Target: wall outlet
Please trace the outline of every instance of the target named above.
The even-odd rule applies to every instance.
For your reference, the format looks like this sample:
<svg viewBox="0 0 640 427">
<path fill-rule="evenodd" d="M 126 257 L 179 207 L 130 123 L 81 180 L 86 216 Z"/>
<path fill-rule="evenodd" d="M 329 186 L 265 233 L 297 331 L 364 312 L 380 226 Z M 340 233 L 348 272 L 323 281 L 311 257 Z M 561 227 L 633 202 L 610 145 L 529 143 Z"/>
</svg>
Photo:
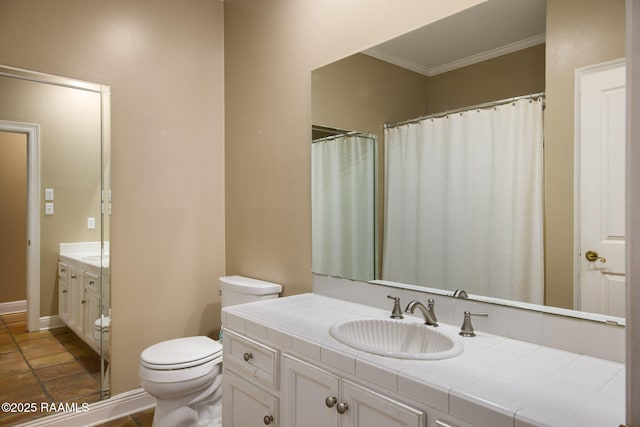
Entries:
<svg viewBox="0 0 640 427">
<path fill-rule="evenodd" d="M 54 203 L 45 203 L 45 215 L 54 215 Z"/>
<path fill-rule="evenodd" d="M 87 228 L 90 229 L 95 229 L 95 218 L 91 217 L 90 216 L 87 220 Z"/>
<path fill-rule="evenodd" d="M 53 201 L 54 199 L 54 189 L 50 188 L 46 188 L 45 191 L 45 201 Z"/>
</svg>

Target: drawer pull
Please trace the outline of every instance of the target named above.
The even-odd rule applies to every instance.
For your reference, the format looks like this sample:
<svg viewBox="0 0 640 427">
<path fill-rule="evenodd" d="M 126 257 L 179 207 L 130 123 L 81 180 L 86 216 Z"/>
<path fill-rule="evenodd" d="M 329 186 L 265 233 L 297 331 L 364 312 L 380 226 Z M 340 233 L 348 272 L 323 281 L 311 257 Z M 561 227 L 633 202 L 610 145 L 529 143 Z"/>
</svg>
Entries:
<svg viewBox="0 0 640 427">
<path fill-rule="evenodd" d="M 67 290 L 63 290 L 62 292 L 63 294 L 69 292 Z"/>
<path fill-rule="evenodd" d="M 271 424 L 273 421 L 273 417 L 272 415 L 268 415 L 263 418 L 263 421 L 266 426 L 267 425 Z"/>
<path fill-rule="evenodd" d="M 332 408 L 337 402 L 337 398 L 334 396 L 329 396 L 325 398 L 325 403 L 328 408 Z"/>
<path fill-rule="evenodd" d="M 249 360 L 253 359 L 253 354 L 248 352 L 245 352 L 243 356 L 243 359 L 248 362 Z"/>
<path fill-rule="evenodd" d="M 61 272 L 63 273 L 67 271 L 66 270 L 65 268 L 61 268 Z"/>
<path fill-rule="evenodd" d="M 337 404 L 337 410 L 339 414 L 343 414 L 347 411 L 349 407 L 347 403 L 341 402 Z"/>
<path fill-rule="evenodd" d="M 86 302 L 86 300 L 82 300 L 81 303 L 81 304 L 85 304 Z"/>
<path fill-rule="evenodd" d="M 95 282 L 91 280 L 90 282 L 89 280 L 89 285 L 95 285 Z"/>
<path fill-rule="evenodd" d="M 77 275 L 73 274 L 71 276 L 72 280 L 73 279 L 77 278 Z"/>
</svg>

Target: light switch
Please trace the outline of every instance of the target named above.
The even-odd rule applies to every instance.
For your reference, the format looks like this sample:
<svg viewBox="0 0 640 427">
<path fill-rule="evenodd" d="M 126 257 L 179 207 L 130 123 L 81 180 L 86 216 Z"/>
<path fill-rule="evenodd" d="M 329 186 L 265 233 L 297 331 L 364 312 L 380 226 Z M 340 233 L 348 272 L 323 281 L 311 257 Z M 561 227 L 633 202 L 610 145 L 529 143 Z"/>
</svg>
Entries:
<svg viewBox="0 0 640 427">
<path fill-rule="evenodd" d="M 45 215 L 54 215 L 54 203 L 45 203 Z"/>
<path fill-rule="evenodd" d="M 95 229 L 95 218 L 91 217 L 90 216 L 87 220 L 87 228 L 90 229 Z"/>
<path fill-rule="evenodd" d="M 50 188 L 46 188 L 45 191 L 45 201 L 53 201 L 54 199 L 54 189 Z"/>
</svg>

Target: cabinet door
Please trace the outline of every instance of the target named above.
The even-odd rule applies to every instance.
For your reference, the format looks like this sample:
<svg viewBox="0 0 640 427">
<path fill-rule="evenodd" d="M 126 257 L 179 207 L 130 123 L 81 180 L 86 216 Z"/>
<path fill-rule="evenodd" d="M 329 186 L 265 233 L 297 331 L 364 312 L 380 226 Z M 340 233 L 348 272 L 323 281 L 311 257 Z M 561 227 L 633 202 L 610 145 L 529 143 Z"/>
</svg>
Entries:
<svg viewBox="0 0 640 427">
<path fill-rule="evenodd" d="M 252 427 L 277 426 L 279 425 L 278 414 L 278 399 L 274 396 L 262 390 L 239 377 L 229 370 L 225 370 L 223 376 L 223 397 L 222 401 L 223 409 L 223 416 L 222 423 L 223 427 Z"/>
<path fill-rule="evenodd" d="M 68 325 L 77 335 L 82 336 L 82 318 L 83 312 L 81 302 L 84 296 L 82 279 L 78 277 L 81 275 L 76 268 L 69 266 L 68 292 L 69 296 Z"/>
<path fill-rule="evenodd" d="M 347 411 L 342 417 L 342 427 L 425 427 L 426 417 L 424 413 L 399 402 L 382 395 L 370 391 L 347 380 L 343 380 L 342 396 L 342 400 L 348 403 L 349 406 Z"/>
<path fill-rule="evenodd" d="M 336 409 L 336 405 L 339 400 L 339 377 L 285 354 L 283 364 L 284 370 L 283 399 L 283 419 L 285 427 L 337 427 L 339 422 L 339 415 Z M 335 398 L 331 408 L 326 405 L 326 398 Z"/>
<path fill-rule="evenodd" d="M 83 328 L 83 340 L 95 350 L 97 351 L 98 346 L 94 337 L 95 324 L 94 322 L 98 319 L 100 314 L 99 305 L 99 299 L 97 295 L 85 289 L 85 293 L 83 301 L 83 319 L 84 323 Z"/>
</svg>

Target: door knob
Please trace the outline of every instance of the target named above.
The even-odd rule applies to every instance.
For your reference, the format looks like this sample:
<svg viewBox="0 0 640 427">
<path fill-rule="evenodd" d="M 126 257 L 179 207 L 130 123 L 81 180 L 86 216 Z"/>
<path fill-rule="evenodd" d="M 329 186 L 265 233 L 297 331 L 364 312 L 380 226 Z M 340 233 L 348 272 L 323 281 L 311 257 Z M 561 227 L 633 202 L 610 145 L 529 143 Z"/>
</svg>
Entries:
<svg viewBox="0 0 640 427">
<path fill-rule="evenodd" d="M 593 262 L 598 261 L 598 260 L 602 263 L 606 263 L 606 258 L 602 257 L 599 256 L 597 252 L 591 250 L 586 252 L 585 257 L 588 261 Z"/>
</svg>

